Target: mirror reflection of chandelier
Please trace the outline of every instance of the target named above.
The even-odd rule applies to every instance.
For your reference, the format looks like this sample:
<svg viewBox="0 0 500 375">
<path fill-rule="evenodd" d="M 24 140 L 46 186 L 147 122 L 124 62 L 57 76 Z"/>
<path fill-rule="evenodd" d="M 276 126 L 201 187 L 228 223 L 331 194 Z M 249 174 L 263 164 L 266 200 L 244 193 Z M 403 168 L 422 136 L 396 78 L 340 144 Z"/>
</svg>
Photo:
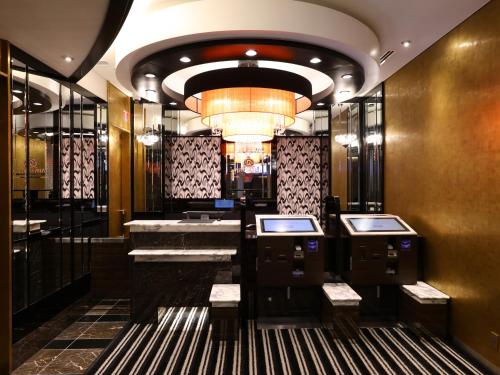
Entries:
<svg viewBox="0 0 500 375">
<path fill-rule="evenodd" d="M 201 122 L 212 129 L 212 134 L 220 132 L 224 140 L 231 142 L 251 143 L 256 142 L 264 142 L 272 140 L 278 128 L 282 131 L 294 123 L 296 114 L 308 109 L 311 104 L 312 89 L 311 84 L 306 78 L 290 72 L 272 69 L 263 69 L 256 67 L 242 67 L 205 72 L 191 78 L 185 83 L 185 105 L 193 111 L 201 114 Z"/>
<path fill-rule="evenodd" d="M 336 134 L 334 138 L 335 142 L 339 143 L 340 144 L 344 147 L 349 147 L 347 146 L 353 147 L 357 147 L 358 145 L 357 138 L 356 134 Z"/>
</svg>

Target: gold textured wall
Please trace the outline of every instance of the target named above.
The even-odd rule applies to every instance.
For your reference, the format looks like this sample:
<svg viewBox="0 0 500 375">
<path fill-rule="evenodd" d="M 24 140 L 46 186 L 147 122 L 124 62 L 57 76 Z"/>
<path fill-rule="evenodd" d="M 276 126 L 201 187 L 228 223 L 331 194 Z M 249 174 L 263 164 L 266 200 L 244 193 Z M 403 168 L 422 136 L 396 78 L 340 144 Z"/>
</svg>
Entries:
<svg viewBox="0 0 500 375">
<path fill-rule="evenodd" d="M 500 332 L 500 1 L 493 0 L 386 81 L 386 128 L 385 201 L 387 212 L 402 215 L 426 240 L 426 281 L 452 296 L 451 311 L 451 333 L 455 338 L 496 365 L 500 367 L 500 354 L 491 344 L 490 331 Z"/>
</svg>

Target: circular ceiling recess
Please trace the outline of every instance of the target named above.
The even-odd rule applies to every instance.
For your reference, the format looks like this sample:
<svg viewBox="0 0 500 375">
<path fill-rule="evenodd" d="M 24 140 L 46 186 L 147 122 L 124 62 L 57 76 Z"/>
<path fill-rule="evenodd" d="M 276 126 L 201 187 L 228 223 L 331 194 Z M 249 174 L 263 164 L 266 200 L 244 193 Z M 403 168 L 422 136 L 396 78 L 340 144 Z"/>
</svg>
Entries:
<svg viewBox="0 0 500 375">
<path fill-rule="evenodd" d="M 206 81 L 208 76 L 212 80 L 216 77 L 216 82 L 212 82 L 212 86 L 225 87 L 234 87 L 237 80 L 244 80 L 250 70 L 254 70 L 252 77 L 265 87 L 286 88 L 288 84 L 294 86 L 292 91 L 310 99 L 312 103 L 311 108 L 319 108 L 316 103 L 334 104 L 342 100 L 342 93 L 350 92 L 350 97 L 361 89 L 365 81 L 365 74 L 361 65 L 352 59 L 338 52 L 326 48 L 304 43 L 281 40 L 263 39 L 230 39 L 199 42 L 170 48 L 150 55 L 138 62 L 132 69 L 132 85 L 145 100 L 164 104 L 171 109 L 188 109 L 185 104 L 187 97 L 198 94 L 194 92 L 183 92 L 194 82 Z M 306 94 L 295 86 L 302 81 L 301 88 L 307 80 Z M 220 73 L 224 71 L 234 71 L 230 76 Z M 346 80 L 343 76 L 351 77 Z"/>
</svg>

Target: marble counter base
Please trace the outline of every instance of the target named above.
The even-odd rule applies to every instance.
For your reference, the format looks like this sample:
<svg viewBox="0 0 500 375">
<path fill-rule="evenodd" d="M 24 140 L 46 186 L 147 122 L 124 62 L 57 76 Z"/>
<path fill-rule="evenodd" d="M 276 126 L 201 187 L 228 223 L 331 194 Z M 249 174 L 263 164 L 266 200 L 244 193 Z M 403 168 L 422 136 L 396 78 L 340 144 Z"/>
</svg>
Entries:
<svg viewBox="0 0 500 375">
<path fill-rule="evenodd" d="M 203 232 L 201 233 L 212 232 L 222 233 L 229 232 L 240 232 L 240 220 L 218 220 L 208 223 L 182 223 L 181 220 L 135 220 L 124 224 L 130 228 L 130 232 L 173 232 L 177 233 L 186 232 Z"/>
<path fill-rule="evenodd" d="M 158 323 L 158 307 L 191 306 L 209 306 L 209 298 L 212 286 L 219 271 L 231 271 L 231 263 L 203 262 L 173 263 L 169 262 L 133 262 L 132 289 L 132 321 L 137 322 Z"/>
<path fill-rule="evenodd" d="M 131 251 L 128 255 L 133 256 L 135 262 L 231 262 L 231 257 L 237 254 L 237 249 L 172 249 L 165 250 L 157 249 L 139 249 Z"/>
<path fill-rule="evenodd" d="M 406 294 L 417 301 L 422 304 L 446 304 L 450 297 L 447 295 L 427 284 L 419 280 L 416 285 L 402 285 L 401 290 Z"/>
<path fill-rule="evenodd" d="M 362 298 L 348 285 L 344 283 L 325 283 L 323 286 L 323 290 L 327 298 L 328 298 L 332 305 L 337 306 L 358 306 Z"/>
<path fill-rule="evenodd" d="M 157 233 L 139 232 L 131 233 L 130 242 L 131 249 L 180 249 L 204 249 L 208 248 L 225 249 L 234 249 L 239 247 L 240 240 L 239 233 L 182 233 L 173 233 L 163 232 Z"/>
</svg>

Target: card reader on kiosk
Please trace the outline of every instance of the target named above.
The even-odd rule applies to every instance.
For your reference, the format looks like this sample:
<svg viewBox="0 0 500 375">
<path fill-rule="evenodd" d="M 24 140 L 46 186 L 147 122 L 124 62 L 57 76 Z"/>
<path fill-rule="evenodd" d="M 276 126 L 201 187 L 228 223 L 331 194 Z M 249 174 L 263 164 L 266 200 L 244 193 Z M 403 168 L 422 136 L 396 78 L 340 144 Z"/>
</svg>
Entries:
<svg viewBox="0 0 500 375">
<path fill-rule="evenodd" d="M 259 315 L 296 315 L 293 310 L 297 312 L 302 308 L 306 310 L 314 304 L 319 286 L 323 285 L 324 260 L 323 239 L 324 235 L 320 225 L 316 218 L 310 215 L 293 216 L 283 215 L 256 215 L 257 243 L 257 284 L 259 289 L 258 304 Z"/>
<path fill-rule="evenodd" d="M 414 284 L 417 280 L 418 271 L 417 262 L 417 233 L 398 216 L 379 214 L 342 214 L 341 219 L 345 231 L 349 238 L 343 247 L 343 277 L 354 285 Z"/>
</svg>

